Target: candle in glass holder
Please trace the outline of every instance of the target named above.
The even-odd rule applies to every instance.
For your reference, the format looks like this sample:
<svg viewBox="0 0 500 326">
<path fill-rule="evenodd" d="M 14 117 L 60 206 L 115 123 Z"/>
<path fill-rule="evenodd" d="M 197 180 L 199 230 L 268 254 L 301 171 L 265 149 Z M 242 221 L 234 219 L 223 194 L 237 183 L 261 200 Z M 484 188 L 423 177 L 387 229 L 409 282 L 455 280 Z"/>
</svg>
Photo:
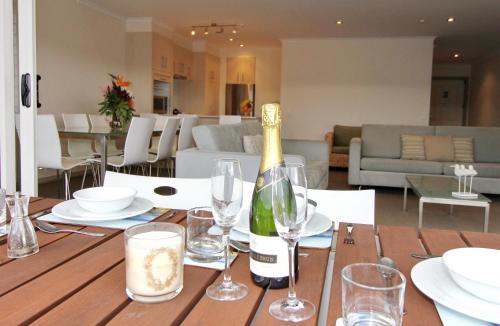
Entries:
<svg viewBox="0 0 500 326">
<path fill-rule="evenodd" d="M 183 287 L 183 268 L 184 246 L 184 229 L 181 225 L 166 223 L 149 223 L 132 227 L 126 230 L 125 234 L 126 276 L 126 291 L 128 296 L 134 300 L 144 302 L 157 302 L 171 299 L 180 293 Z"/>
</svg>

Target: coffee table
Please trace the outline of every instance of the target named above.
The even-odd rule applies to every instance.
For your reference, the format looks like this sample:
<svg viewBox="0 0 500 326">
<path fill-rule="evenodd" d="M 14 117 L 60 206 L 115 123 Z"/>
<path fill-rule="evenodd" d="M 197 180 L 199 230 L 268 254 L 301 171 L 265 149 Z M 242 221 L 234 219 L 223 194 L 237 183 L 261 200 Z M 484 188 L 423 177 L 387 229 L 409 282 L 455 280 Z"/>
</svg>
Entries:
<svg viewBox="0 0 500 326">
<path fill-rule="evenodd" d="M 478 198 L 474 199 L 463 199 L 452 196 L 452 192 L 458 190 L 458 182 L 456 178 L 451 176 L 439 176 L 417 175 L 407 175 L 405 180 L 404 195 L 403 210 L 406 211 L 407 201 L 407 190 L 409 185 L 413 191 L 419 198 L 419 208 L 418 213 L 419 217 L 418 226 L 419 231 L 422 227 L 423 217 L 423 204 L 426 203 L 445 204 L 450 205 L 450 215 L 453 210 L 453 205 L 481 207 L 485 208 L 484 217 L 484 226 L 483 231 L 488 232 L 490 200 L 483 195 L 478 193 Z"/>
</svg>

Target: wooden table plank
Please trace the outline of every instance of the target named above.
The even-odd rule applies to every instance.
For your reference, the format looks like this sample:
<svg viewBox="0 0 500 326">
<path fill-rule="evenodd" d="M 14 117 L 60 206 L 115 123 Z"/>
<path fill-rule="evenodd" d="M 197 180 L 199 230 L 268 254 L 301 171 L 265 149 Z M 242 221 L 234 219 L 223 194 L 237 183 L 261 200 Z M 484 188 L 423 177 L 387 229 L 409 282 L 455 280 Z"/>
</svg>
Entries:
<svg viewBox="0 0 500 326">
<path fill-rule="evenodd" d="M 43 198 L 43 199 L 35 201 L 35 202 L 29 204 L 29 215 L 31 215 L 44 210 L 50 209 L 57 204 L 62 202 L 65 201 L 61 199 Z"/>
<path fill-rule="evenodd" d="M 461 232 L 462 236 L 469 246 L 475 247 L 479 247 L 495 249 L 500 249 L 500 234 L 487 233 L 479 232 Z"/>
<path fill-rule="evenodd" d="M 460 234 L 456 231 L 450 230 L 428 229 L 422 229 L 421 232 L 422 242 L 426 249 L 429 254 L 436 255 L 442 255 L 448 250 L 456 248 L 467 247 L 467 245 L 460 236 Z"/>
<path fill-rule="evenodd" d="M 124 259 L 124 245 L 122 233 L 99 246 L 58 267 L 22 286 L 1 297 L 0 298 L 0 316 L 2 316 L 2 323 L 6 325 L 25 323 L 29 322 L 39 317 L 80 289 L 85 286 L 106 271 Z"/>
<path fill-rule="evenodd" d="M 204 295 L 200 301 L 191 311 L 182 324 L 187 325 L 244 325 L 249 324 L 252 319 L 264 293 L 264 289 L 253 284 L 249 270 L 249 261 L 248 254 L 240 254 L 231 267 L 231 272 L 233 280 L 247 285 L 249 289 L 249 294 L 244 298 L 238 301 L 226 302 L 216 301 Z M 215 282 L 221 282 L 223 278 L 222 272 Z"/>
<path fill-rule="evenodd" d="M 307 253 L 311 256 L 303 257 L 299 257 L 299 264 L 300 268 L 299 277 L 296 287 L 297 297 L 306 299 L 312 302 L 316 307 L 316 313 L 312 318 L 302 323 L 302 325 L 316 325 L 318 316 L 323 285 L 325 277 L 325 270 L 327 265 L 329 254 L 329 250 L 323 249 L 300 249 L 300 253 Z M 279 324 L 285 325 L 287 323 L 279 321 L 270 315 L 268 310 L 271 303 L 281 298 L 286 298 L 288 294 L 288 289 L 271 290 L 267 290 L 262 302 L 260 313 L 253 319 L 254 325 Z"/>
<path fill-rule="evenodd" d="M 394 260 L 400 270 L 405 276 L 407 280 L 405 295 L 405 306 L 407 310 L 407 314 L 403 317 L 403 325 L 442 325 L 436 309 L 432 300 L 429 299 L 419 292 L 411 280 L 410 272 L 413 266 L 421 260 L 410 257 L 412 253 L 426 254 L 419 241 L 417 232 L 414 228 L 391 226 L 385 226 L 379 225 L 379 236 L 381 248 L 383 256 L 389 257 Z"/>
<path fill-rule="evenodd" d="M 68 321 L 77 321 L 81 325 L 96 325 L 107 319 L 111 312 L 119 310 L 130 301 L 125 292 L 125 263 L 122 262 L 93 282 L 44 315 L 33 323 L 35 325 L 63 325 L 68 323 Z"/>
<path fill-rule="evenodd" d="M 334 265 L 333 277 L 330 296 L 328 316 L 328 325 L 335 325 L 337 318 L 342 317 L 342 299 L 341 276 L 341 270 L 346 266 L 353 263 L 366 262 L 376 262 L 377 258 L 377 254 L 373 226 L 369 225 L 355 225 L 353 233 L 353 237 L 355 241 L 355 245 L 347 245 L 342 242 L 346 234 L 346 224 L 340 224 L 336 247 L 336 251 Z"/>
<path fill-rule="evenodd" d="M 36 231 L 39 247 L 40 249 L 47 245 L 62 238 L 66 237 L 70 234 L 66 233 L 48 234 L 40 231 Z M 13 259 L 7 257 L 7 244 L 5 243 L 0 246 L 0 266 L 4 264 L 13 260 Z M 85 227 L 84 226 L 66 226 L 68 229 L 79 230 Z"/>
<path fill-rule="evenodd" d="M 109 322 L 109 325 L 122 325 L 126 324 L 143 325 L 159 325 L 180 324 L 184 318 L 205 293 L 205 289 L 212 283 L 220 272 L 214 270 L 191 266 L 185 266 L 184 275 L 184 287 L 181 293 L 173 300 L 156 304 L 145 304 L 132 301 Z M 123 285 L 122 291 L 124 294 L 125 285 Z M 122 274 L 126 273 L 123 269 Z"/>
<path fill-rule="evenodd" d="M 18 259 L 11 262 L 0 267 L 0 295 L 2 295 L 57 266 L 62 264 L 68 260 L 96 246 L 114 236 L 120 231 L 116 230 L 92 227 L 86 227 L 85 231 L 106 233 L 107 237 L 95 237 L 73 234 L 62 239 L 54 242 L 41 248 L 39 253 L 22 259 Z M 57 236 L 54 233 L 52 237 Z"/>
</svg>

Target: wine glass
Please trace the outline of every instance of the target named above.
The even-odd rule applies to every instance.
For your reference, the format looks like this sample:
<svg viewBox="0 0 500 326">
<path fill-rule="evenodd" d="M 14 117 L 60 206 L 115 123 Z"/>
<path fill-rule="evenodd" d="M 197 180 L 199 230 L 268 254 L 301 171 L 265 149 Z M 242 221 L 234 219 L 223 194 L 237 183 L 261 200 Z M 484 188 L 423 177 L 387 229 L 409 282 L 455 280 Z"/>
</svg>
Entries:
<svg viewBox="0 0 500 326">
<path fill-rule="evenodd" d="M 243 185 L 241 168 L 239 160 L 229 159 L 221 159 L 216 161 L 216 164 L 213 170 L 211 181 L 212 206 L 214 218 L 216 223 L 223 231 L 224 254 L 225 264 L 224 278 L 221 284 L 213 284 L 207 288 L 206 293 L 210 298 L 221 301 L 231 301 L 238 300 L 244 297 L 248 294 L 248 289 L 246 285 L 231 281 L 230 270 L 230 265 L 228 260 L 229 252 L 229 237 L 231 228 L 238 222 L 239 217 L 238 215 L 242 206 Z"/>
<path fill-rule="evenodd" d="M 269 311 L 272 316 L 280 320 L 297 322 L 309 319 L 314 315 L 316 309 L 314 304 L 304 299 L 297 298 L 295 290 L 294 255 L 295 247 L 304 231 L 308 219 L 307 210 L 307 181 L 305 175 L 304 165 L 300 164 L 289 164 L 282 166 L 276 166 L 271 169 L 272 185 L 272 205 L 274 222 L 279 236 L 288 244 L 289 270 L 289 286 L 288 297 L 276 300 L 269 306 Z"/>
</svg>

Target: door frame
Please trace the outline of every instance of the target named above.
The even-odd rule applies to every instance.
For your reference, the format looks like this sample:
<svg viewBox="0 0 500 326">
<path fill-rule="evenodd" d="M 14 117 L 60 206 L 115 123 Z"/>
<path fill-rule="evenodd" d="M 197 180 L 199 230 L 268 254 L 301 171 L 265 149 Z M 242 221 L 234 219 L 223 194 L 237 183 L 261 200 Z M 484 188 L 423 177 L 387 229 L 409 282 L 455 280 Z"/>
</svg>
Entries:
<svg viewBox="0 0 500 326">
<path fill-rule="evenodd" d="M 1 183 L 0 187 L 6 189 L 8 193 L 12 193 L 16 191 L 16 165 L 15 110 L 15 86 L 14 53 L 14 11 L 13 0 L 2 0 L 0 4 L 0 43 L 2 47 L 0 51 L 0 175 Z"/>
<path fill-rule="evenodd" d="M 462 115 L 462 126 L 468 126 L 469 124 L 469 81 L 470 77 L 432 77 L 431 84 L 431 93 L 432 91 L 432 81 L 437 80 L 459 80 L 464 81 L 464 94 L 462 106 L 463 110 Z M 429 115 L 429 126 L 430 124 L 430 113 Z"/>
</svg>

